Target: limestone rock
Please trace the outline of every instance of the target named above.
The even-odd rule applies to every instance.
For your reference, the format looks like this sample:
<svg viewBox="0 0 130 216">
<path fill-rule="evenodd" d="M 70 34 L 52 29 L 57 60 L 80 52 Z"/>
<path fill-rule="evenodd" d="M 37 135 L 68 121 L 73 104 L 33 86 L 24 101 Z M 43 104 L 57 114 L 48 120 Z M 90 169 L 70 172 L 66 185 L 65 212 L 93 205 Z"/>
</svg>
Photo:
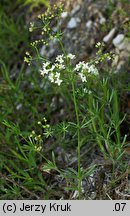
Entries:
<svg viewBox="0 0 130 216">
<path fill-rule="evenodd" d="M 116 28 L 115 28 L 111 29 L 111 31 L 103 38 L 103 42 L 108 43 L 112 40 L 116 31 Z"/>
<path fill-rule="evenodd" d="M 121 51 L 121 50 L 125 50 L 129 52 L 130 52 L 130 42 L 129 38 L 125 37 L 124 34 L 120 34 L 118 35 L 117 36 L 117 37 L 113 39 L 113 45 L 118 49 Z"/>
<path fill-rule="evenodd" d="M 100 24 L 104 24 L 106 21 L 106 19 L 102 16 L 101 15 L 99 22 Z"/>
<path fill-rule="evenodd" d="M 77 27 L 77 25 L 80 21 L 81 20 L 77 17 L 72 17 L 68 23 L 67 28 L 69 29 L 73 29 Z"/>
<path fill-rule="evenodd" d="M 122 42 L 124 38 L 124 34 L 118 34 L 113 40 L 113 45 L 116 47 L 118 47 L 121 42 Z"/>
<path fill-rule="evenodd" d="M 89 29 L 91 29 L 93 23 L 92 20 L 88 20 L 86 24 L 86 27 Z"/>
<path fill-rule="evenodd" d="M 77 5 L 72 9 L 71 14 L 72 15 L 76 14 L 80 9 L 80 5 Z"/>
</svg>

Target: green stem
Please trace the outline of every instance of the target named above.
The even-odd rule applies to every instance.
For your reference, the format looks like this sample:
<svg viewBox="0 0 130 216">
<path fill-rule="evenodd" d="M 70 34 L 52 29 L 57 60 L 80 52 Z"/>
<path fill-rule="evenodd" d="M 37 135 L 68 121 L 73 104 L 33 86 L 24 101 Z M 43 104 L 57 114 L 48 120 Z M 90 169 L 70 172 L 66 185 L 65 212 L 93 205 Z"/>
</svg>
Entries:
<svg viewBox="0 0 130 216">
<path fill-rule="evenodd" d="M 63 45 L 62 41 L 60 39 L 58 40 L 62 50 L 64 54 L 64 56 L 67 56 L 67 54 Z"/>
<path fill-rule="evenodd" d="M 101 140 L 100 139 L 98 135 L 98 133 L 96 123 L 93 117 L 92 118 L 92 127 L 94 132 L 96 136 L 96 140 L 99 147 L 101 151 L 102 152 L 105 159 L 107 158 L 106 155 L 104 147 Z M 89 108 L 92 112 L 93 113 L 92 103 L 92 99 L 90 95 L 89 100 Z M 99 122 L 99 117 L 98 120 Z"/>
<path fill-rule="evenodd" d="M 70 64 L 68 60 L 66 50 L 64 48 L 63 44 L 59 38 L 59 43 L 64 54 L 65 57 L 66 55 L 66 61 L 68 65 L 68 75 L 70 76 L 69 78 L 71 82 L 72 86 L 73 98 L 75 111 L 77 124 L 77 130 L 78 142 L 77 149 L 78 165 L 78 186 L 79 200 L 81 196 L 81 171 L 80 164 L 81 166 L 80 155 L 80 126 L 79 115 L 77 103 L 75 92 L 75 87 L 73 77 L 71 73 L 70 74 L 69 65 Z"/>
<path fill-rule="evenodd" d="M 98 136 L 97 128 L 96 127 L 95 121 L 96 120 L 92 119 L 92 124 L 94 132 L 96 135 L 96 139 L 100 149 L 101 149 L 101 151 L 103 154 L 104 158 L 106 158 L 106 156 L 104 148 L 100 139 Z"/>
<path fill-rule="evenodd" d="M 79 198 L 80 200 L 81 192 L 81 171 L 80 164 L 81 166 L 80 155 L 80 126 L 79 115 L 77 103 L 76 99 L 75 90 L 74 82 L 72 80 L 72 85 L 73 97 L 75 110 L 76 116 L 77 126 L 77 130 L 78 142 L 77 149 L 78 163 L 78 188 Z"/>
</svg>

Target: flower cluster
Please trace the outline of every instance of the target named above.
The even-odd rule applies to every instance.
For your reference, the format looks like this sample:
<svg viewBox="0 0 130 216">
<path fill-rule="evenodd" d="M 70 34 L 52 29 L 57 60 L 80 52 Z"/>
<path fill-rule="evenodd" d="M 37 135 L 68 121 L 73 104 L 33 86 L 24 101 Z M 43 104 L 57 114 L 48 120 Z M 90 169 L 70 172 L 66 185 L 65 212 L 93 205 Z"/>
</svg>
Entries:
<svg viewBox="0 0 130 216">
<path fill-rule="evenodd" d="M 30 67 L 31 60 L 32 62 L 32 57 L 30 53 L 28 52 L 24 53 L 27 55 L 24 57 L 24 62 L 26 62 Z"/>
<path fill-rule="evenodd" d="M 47 76 L 50 81 L 51 82 L 57 84 L 59 87 L 63 81 L 61 78 L 61 75 L 62 71 L 66 69 L 65 64 L 65 57 L 62 53 L 62 55 L 59 55 L 57 56 L 53 65 L 50 65 L 52 64 L 48 61 L 44 63 L 43 64 L 42 69 L 40 71 L 42 76 Z M 74 59 L 75 57 L 75 55 L 74 55 L 70 53 L 70 54 L 67 55 L 67 59 L 71 60 L 70 61 Z"/>
<path fill-rule="evenodd" d="M 55 22 L 58 22 L 61 15 L 63 11 L 63 7 L 64 7 L 62 3 L 59 3 L 59 5 L 53 4 L 53 6 L 49 5 L 48 4 L 50 3 L 47 3 L 48 7 L 47 6 L 47 10 L 42 14 L 38 15 L 38 21 L 36 23 L 32 22 L 30 22 L 30 24 L 29 31 L 32 32 L 35 30 L 38 30 L 41 35 L 41 38 L 43 39 L 36 40 L 30 44 L 33 46 L 37 46 L 40 43 L 42 43 L 46 45 L 48 45 L 50 40 L 56 39 L 60 39 L 61 35 L 60 29 L 56 27 L 56 30 L 55 31 L 53 27 L 52 29 L 52 26 L 55 19 Z M 45 2 L 49 2 L 47 1 L 46 1 Z"/>
<path fill-rule="evenodd" d="M 95 66 L 94 64 L 84 63 L 86 62 L 82 61 L 77 64 L 76 65 L 74 71 L 77 71 L 80 77 L 82 82 L 87 82 L 86 74 L 87 72 L 87 75 L 93 75 L 97 76 L 98 74 L 98 70 Z"/>
<path fill-rule="evenodd" d="M 74 54 L 69 53 L 67 56 L 61 55 L 59 55 L 57 56 L 53 65 L 48 61 L 44 63 L 43 64 L 41 71 L 40 71 L 42 76 L 47 76 L 50 81 L 51 82 L 57 84 L 59 87 L 63 81 L 61 78 L 63 70 L 67 70 L 66 66 L 68 62 L 69 63 L 76 58 Z M 92 75 L 98 76 L 98 71 L 94 64 L 86 63 L 83 61 L 82 61 L 77 64 L 76 65 L 73 71 L 76 72 L 78 72 L 78 76 L 79 76 L 82 82 L 87 82 L 87 76 Z M 75 73 L 74 73 L 75 75 L 77 74 Z M 66 60 L 66 64 L 65 63 Z"/>
</svg>

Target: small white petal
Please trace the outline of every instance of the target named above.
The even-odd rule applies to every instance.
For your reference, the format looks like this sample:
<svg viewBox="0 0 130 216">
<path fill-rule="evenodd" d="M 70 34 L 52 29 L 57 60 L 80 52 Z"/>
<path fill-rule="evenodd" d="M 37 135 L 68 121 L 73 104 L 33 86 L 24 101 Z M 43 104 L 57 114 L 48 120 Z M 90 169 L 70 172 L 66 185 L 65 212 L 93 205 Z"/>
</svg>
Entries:
<svg viewBox="0 0 130 216">
<path fill-rule="evenodd" d="M 55 77 L 59 79 L 60 75 L 60 73 L 56 72 Z"/>
<path fill-rule="evenodd" d="M 83 73 L 79 73 L 80 79 L 81 77 L 82 82 L 87 82 L 86 77 Z"/>
<path fill-rule="evenodd" d="M 54 82 L 54 74 L 52 73 L 50 73 L 48 77 L 51 82 Z"/>
<path fill-rule="evenodd" d="M 55 69 L 55 65 L 52 65 L 51 69 L 50 67 L 50 71 L 53 71 Z"/>
<path fill-rule="evenodd" d="M 59 62 L 60 64 L 64 63 L 64 58 L 63 53 L 62 55 L 58 55 L 56 58 L 56 62 Z"/>
<path fill-rule="evenodd" d="M 70 53 L 67 55 L 68 58 L 72 60 L 76 58 L 76 56 Z"/>
<path fill-rule="evenodd" d="M 57 79 L 56 78 L 55 83 L 58 84 L 59 87 L 60 85 L 63 81 L 59 79 Z"/>
</svg>

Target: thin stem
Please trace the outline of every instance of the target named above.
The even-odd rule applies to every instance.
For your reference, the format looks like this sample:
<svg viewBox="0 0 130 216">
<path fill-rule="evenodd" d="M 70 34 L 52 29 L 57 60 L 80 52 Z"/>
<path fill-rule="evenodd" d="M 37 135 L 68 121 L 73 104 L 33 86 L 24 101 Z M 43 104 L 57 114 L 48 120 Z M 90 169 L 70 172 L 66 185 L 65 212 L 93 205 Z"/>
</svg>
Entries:
<svg viewBox="0 0 130 216">
<path fill-rule="evenodd" d="M 98 135 L 98 133 L 96 123 L 93 117 L 92 120 L 92 127 L 94 132 L 96 136 L 96 140 L 99 147 L 101 151 L 102 152 L 105 159 L 107 158 L 106 155 L 104 147 L 101 140 L 100 139 Z M 93 114 L 92 102 L 92 99 L 90 95 L 89 100 L 89 107 Z M 99 121 L 99 118 L 98 119 Z"/>
<path fill-rule="evenodd" d="M 79 115 L 77 103 L 75 92 L 75 87 L 73 77 L 72 75 L 69 77 L 72 85 L 73 98 L 75 111 L 77 124 L 77 132 L 78 142 L 77 149 L 78 165 L 78 186 L 79 200 L 81 196 L 81 172 L 80 163 L 81 165 L 80 156 L 80 126 Z M 59 43 L 63 52 L 66 57 L 66 59 L 68 66 L 68 76 L 69 74 L 69 64 L 66 51 L 61 40 L 59 38 Z"/>
<path fill-rule="evenodd" d="M 67 54 L 62 42 L 59 38 L 58 40 L 60 45 L 63 52 L 66 57 L 67 55 Z"/>
<path fill-rule="evenodd" d="M 79 116 L 77 103 L 76 99 L 75 90 L 74 82 L 72 80 L 72 85 L 73 97 L 75 110 L 76 116 L 77 126 L 77 130 L 78 142 L 77 149 L 78 163 L 78 186 L 79 198 L 80 200 L 81 192 L 81 172 L 80 163 L 81 165 L 80 156 L 80 125 Z"/>
</svg>

